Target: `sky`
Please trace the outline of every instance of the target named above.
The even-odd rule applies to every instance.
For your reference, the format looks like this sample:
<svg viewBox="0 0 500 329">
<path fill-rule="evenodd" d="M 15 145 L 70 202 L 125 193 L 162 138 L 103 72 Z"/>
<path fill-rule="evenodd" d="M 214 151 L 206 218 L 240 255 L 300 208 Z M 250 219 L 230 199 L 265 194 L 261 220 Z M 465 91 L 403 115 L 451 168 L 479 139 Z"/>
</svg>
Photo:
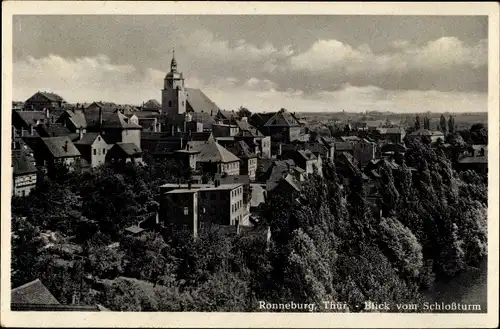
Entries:
<svg viewBox="0 0 500 329">
<path fill-rule="evenodd" d="M 174 46 L 178 70 L 184 73 L 186 87 L 202 89 L 220 108 L 231 110 L 244 106 L 256 112 L 277 110 L 281 108 L 301 112 L 335 111 L 456 112 L 487 112 L 488 72 L 488 16 L 374 16 L 261 15 L 229 16 L 131 15 L 125 16 L 105 15 L 60 16 L 39 15 L 35 16 L 13 16 L 13 99 L 23 101 L 38 91 L 53 91 L 70 102 L 110 101 L 120 103 L 139 104 L 150 99 L 160 100 L 164 77 L 169 70 Z"/>
</svg>

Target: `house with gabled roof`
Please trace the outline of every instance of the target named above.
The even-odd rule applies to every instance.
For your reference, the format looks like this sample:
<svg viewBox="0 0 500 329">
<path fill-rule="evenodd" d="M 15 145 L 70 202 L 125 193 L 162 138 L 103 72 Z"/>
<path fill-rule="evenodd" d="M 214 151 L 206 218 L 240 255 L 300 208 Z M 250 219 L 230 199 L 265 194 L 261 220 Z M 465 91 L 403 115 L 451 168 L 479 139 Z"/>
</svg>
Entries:
<svg viewBox="0 0 500 329">
<path fill-rule="evenodd" d="M 12 125 L 15 129 L 15 134 L 22 137 L 27 136 L 38 136 L 38 133 L 36 132 L 36 128 L 38 125 L 49 121 L 44 111 L 25 111 L 17 110 L 12 112 Z"/>
<path fill-rule="evenodd" d="M 287 173 L 281 178 L 272 186 L 267 185 L 266 190 L 268 195 L 270 196 L 275 193 L 279 193 L 282 195 L 286 195 L 291 198 L 294 199 L 298 197 L 302 188 L 303 182 L 298 181 L 292 174 Z"/>
<path fill-rule="evenodd" d="M 39 279 L 29 282 L 11 290 L 11 311 L 54 311 L 52 312 L 64 311 L 93 312 L 110 311 L 99 304 L 89 305 L 83 305 L 77 304 L 77 293 L 74 294 L 73 303 L 69 305 L 61 304 L 43 283 Z"/>
<path fill-rule="evenodd" d="M 54 93 L 46 92 L 41 92 L 39 91 L 29 98 L 24 102 L 24 109 L 34 111 L 42 111 L 47 109 L 50 110 L 58 110 L 62 109 L 66 102 L 62 97 Z"/>
<path fill-rule="evenodd" d="M 106 161 L 107 161 L 113 164 L 123 164 L 127 163 L 140 164 L 144 164 L 142 157 L 142 150 L 138 146 L 133 143 L 122 143 L 120 142 L 113 145 L 109 150 L 106 155 Z"/>
<path fill-rule="evenodd" d="M 41 167 L 45 167 L 49 170 L 51 169 L 56 165 L 65 165 L 70 171 L 76 168 L 86 168 L 89 164 L 85 161 L 81 161 L 81 154 L 68 136 L 61 136 L 57 137 L 26 137 L 23 139 L 26 143 L 33 151 L 36 165 Z"/>
<path fill-rule="evenodd" d="M 141 126 L 134 122 L 128 117 L 122 113 L 117 108 L 113 107 L 113 103 L 107 103 L 95 102 L 85 109 L 79 109 L 68 110 L 59 118 L 58 122 L 63 123 L 66 127 L 74 132 L 79 132 L 81 129 L 84 133 L 91 132 L 100 133 L 108 144 L 114 144 L 119 142 L 126 143 L 135 143 L 140 149 L 141 143 Z"/>
<path fill-rule="evenodd" d="M 62 123 L 43 123 L 36 126 L 36 131 L 40 137 L 55 137 L 68 136 L 72 141 L 76 141 L 79 137 L 79 133 L 73 132 Z"/>
<path fill-rule="evenodd" d="M 228 148 L 229 151 L 238 157 L 241 161 L 240 170 L 240 174 L 249 176 L 250 180 L 255 180 L 258 159 L 257 154 L 253 152 L 249 146 L 243 141 L 238 141 Z"/>
<path fill-rule="evenodd" d="M 197 169 L 198 169 L 205 173 L 218 174 L 225 173 L 229 175 L 240 175 L 240 159 L 221 145 L 212 136 L 206 141 L 189 141 L 187 145 L 191 151 L 199 151 L 197 158 Z"/>
<path fill-rule="evenodd" d="M 148 112 L 152 112 L 156 113 L 161 114 L 162 110 L 161 104 L 155 99 L 151 99 L 147 101 L 141 106 L 141 111 Z"/>
<path fill-rule="evenodd" d="M 90 132 L 85 134 L 81 133 L 79 134 L 79 138 L 74 143 L 76 147 L 80 152 L 83 158 L 89 163 L 92 168 L 105 164 L 106 156 L 107 152 L 110 147 L 102 137 L 99 133 Z"/>
<path fill-rule="evenodd" d="M 13 176 L 12 193 L 13 196 L 21 196 L 23 197 L 29 195 L 31 191 L 36 187 L 37 181 L 37 173 L 38 171 L 34 163 L 34 159 L 33 159 L 27 154 L 21 150 L 12 152 L 12 172 Z"/>
<path fill-rule="evenodd" d="M 32 304 L 55 305 L 60 305 L 59 301 L 55 298 L 39 279 L 35 280 L 27 283 L 15 288 L 11 290 L 11 304 Z"/>
<path fill-rule="evenodd" d="M 418 139 L 427 138 L 432 142 L 430 143 L 434 143 L 440 140 L 444 143 L 445 137 L 443 133 L 444 132 L 428 130 L 423 128 L 420 129 L 415 131 L 407 135 L 407 137 L 408 141 L 412 141 Z"/>
<path fill-rule="evenodd" d="M 267 136 L 280 136 L 281 142 L 290 142 L 296 140 L 301 140 L 301 126 L 298 119 L 291 113 L 285 109 L 281 109 L 281 110 L 277 112 L 270 118 L 264 123 L 263 128 Z"/>
<path fill-rule="evenodd" d="M 376 158 L 377 148 L 378 147 L 376 143 L 364 138 L 358 141 L 353 143 L 353 156 L 359 163 L 362 166 L 366 165 L 368 162 Z"/>
</svg>

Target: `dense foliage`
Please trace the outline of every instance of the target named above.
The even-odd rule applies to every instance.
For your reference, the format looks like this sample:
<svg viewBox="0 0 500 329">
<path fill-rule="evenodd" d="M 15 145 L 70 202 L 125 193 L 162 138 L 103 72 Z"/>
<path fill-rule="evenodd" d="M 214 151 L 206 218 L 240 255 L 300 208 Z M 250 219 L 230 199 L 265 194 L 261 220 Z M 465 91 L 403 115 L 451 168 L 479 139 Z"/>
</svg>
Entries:
<svg viewBox="0 0 500 329">
<path fill-rule="evenodd" d="M 378 186 L 382 215 L 374 211 L 367 197 L 365 182 L 359 176 L 351 177 L 346 184 L 339 178 L 334 163 L 326 162 L 323 166 L 323 177 L 313 174 L 304 185 L 300 193 L 292 194 L 281 192 L 270 194 L 262 213 L 262 223 L 271 226 L 272 240 L 269 246 L 264 240 L 250 236 L 230 236 L 217 231 L 206 230 L 197 240 L 182 231 L 169 235 L 161 231 L 151 231 L 138 237 L 124 236 L 123 228 L 154 215 L 157 208 L 156 189 L 162 183 L 190 176 L 172 163 L 154 163 L 145 167 L 103 168 L 82 175 L 66 172 L 50 180 L 44 180 L 28 198 L 13 198 L 12 203 L 13 223 L 12 282 L 16 286 L 39 277 L 61 302 L 70 302 L 76 293 L 82 303 L 99 303 L 116 311 L 258 311 L 258 301 L 313 303 L 320 305 L 327 300 L 346 301 L 350 311 L 361 311 L 363 301 L 386 302 L 420 301 L 419 290 L 428 287 L 436 277 L 448 277 L 477 264 L 487 254 L 487 192 L 486 179 L 471 171 L 458 173 L 453 169 L 451 160 L 442 150 L 417 142 L 410 147 L 398 171 L 383 165 Z M 51 231 L 55 242 L 47 244 L 41 236 Z M 118 241 L 119 247 L 109 246 Z"/>
</svg>

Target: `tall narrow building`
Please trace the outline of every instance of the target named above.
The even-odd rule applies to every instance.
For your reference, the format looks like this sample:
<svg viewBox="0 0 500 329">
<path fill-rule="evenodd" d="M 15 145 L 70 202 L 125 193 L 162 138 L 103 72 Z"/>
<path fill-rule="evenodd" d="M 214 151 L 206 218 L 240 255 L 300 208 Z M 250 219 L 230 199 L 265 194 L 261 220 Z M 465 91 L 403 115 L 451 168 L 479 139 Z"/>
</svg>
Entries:
<svg viewBox="0 0 500 329">
<path fill-rule="evenodd" d="M 167 117 L 168 122 L 173 130 L 182 129 L 187 105 L 187 93 L 184 84 L 184 78 L 182 72 L 177 72 L 177 63 L 175 57 L 175 51 L 174 49 L 171 64 L 170 72 L 166 76 L 164 80 L 164 87 L 162 90 L 162 108 Z"/>
</svg>

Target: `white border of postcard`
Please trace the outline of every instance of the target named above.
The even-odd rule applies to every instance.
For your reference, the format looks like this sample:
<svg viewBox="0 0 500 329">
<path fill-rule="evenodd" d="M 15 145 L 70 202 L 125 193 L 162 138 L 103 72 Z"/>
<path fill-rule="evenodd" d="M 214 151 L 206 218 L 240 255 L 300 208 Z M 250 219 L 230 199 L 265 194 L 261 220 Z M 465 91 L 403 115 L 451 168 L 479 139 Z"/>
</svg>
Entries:
<svg viewBox="0 0 500 329">
<path fill-rule="evenodd" d="M 10 203 L 12 178 L 9 170 L 2 170 L 1 273 L 1 325 L 12 327 L 185 327 L 246 328 L 250 327 L 341 328 L 493 328 L 498 326 L 498 264 L 499 246 L 498 242 L 499 158 L 499 7 L 497 2 L 455 3 L 410 3 L 358 2 L 312 3 L 216 2 L 166 2 L 72 1 L 4 1 L 2 5 L 2 132 L 2 155 L 8 154 L 10 149 L 10 136 L 12 89 L 12 18 L 14 14 L 38 15 L 99 14 L 131 14 L 136 15 L 157 14 L 193 14 L 255 15 L 276 14 L 289 15 L 293 14 L 370 15 L 489 15 L 489 92 L 488 96 L 489 160 L 489 208 L 488 239 L 489 243 L 488 268 L 488 314 L 346 314 L 248 313 L 171 313 L 95 312 L 10 312 Z M 2 169 L 10 168 L 11 156 L 2 156 Z"/>
</svg>

